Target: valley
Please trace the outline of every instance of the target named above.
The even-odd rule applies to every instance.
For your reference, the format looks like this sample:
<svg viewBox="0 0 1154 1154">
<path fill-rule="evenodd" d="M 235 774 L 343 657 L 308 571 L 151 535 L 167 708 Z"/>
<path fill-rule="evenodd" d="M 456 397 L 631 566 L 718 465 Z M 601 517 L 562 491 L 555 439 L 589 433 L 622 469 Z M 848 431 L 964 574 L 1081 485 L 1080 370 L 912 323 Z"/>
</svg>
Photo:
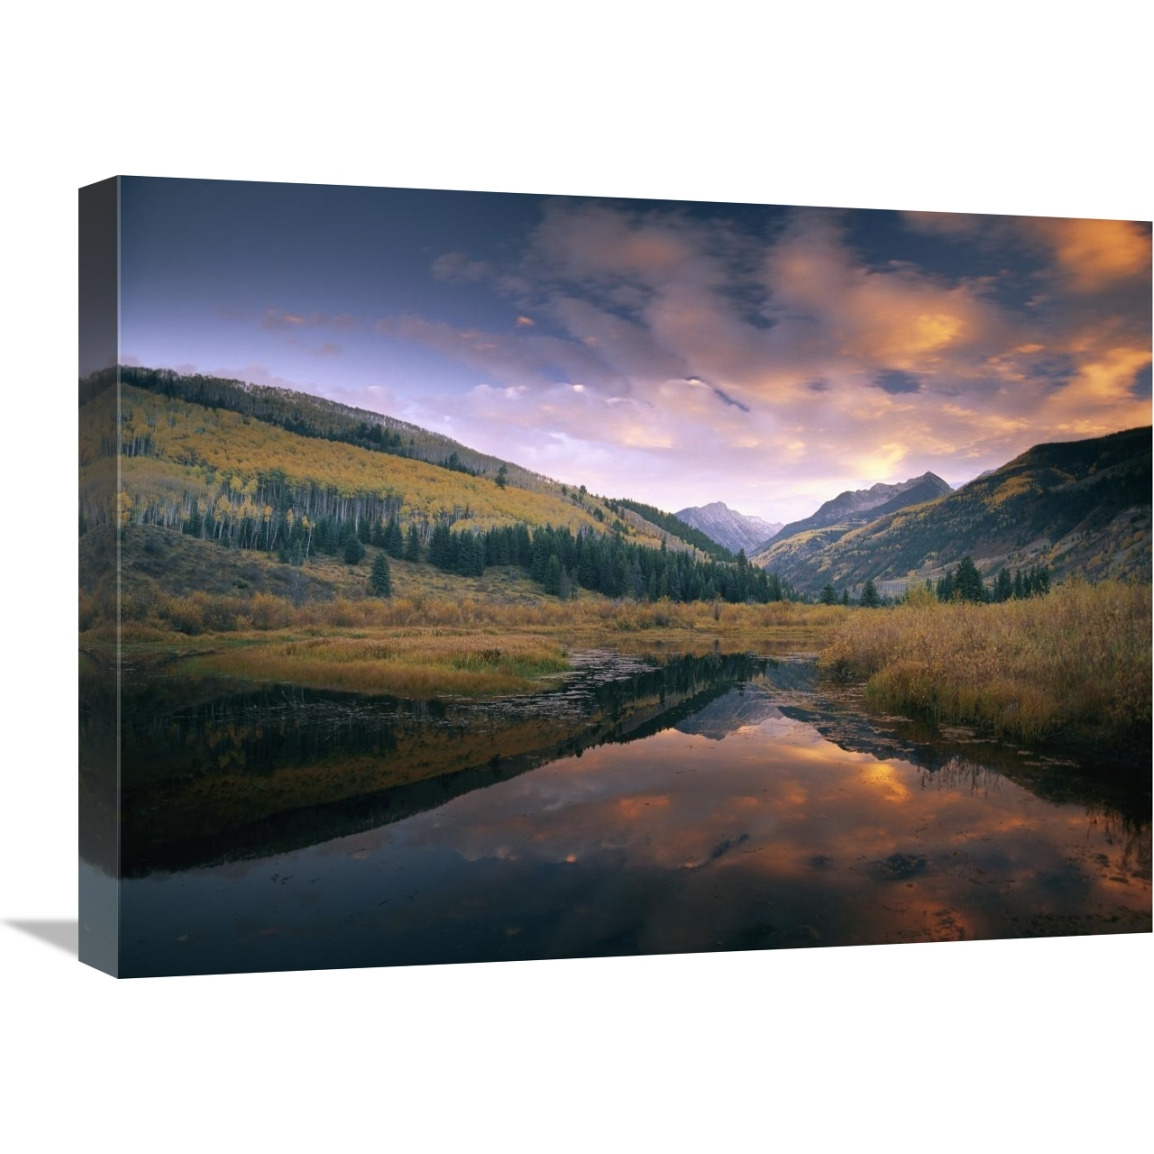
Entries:
<svg viewBox="0 0 1154 1154">
<path fill-rule="evenodd" d="M 1148 638 L 1149 596 L 1122 605 L 1112 588 L 1149 570 L 1150 430 L 1135 430 L 1096 440 L 1038 447 L 954 492 L 933 474 L 835 497 L 807 520 L 782 527 L 750 561 L 698 527 L 729 541 L 767 528 L 718 504 L 681 511 L 698 525 L 634 499 L 597 497 L 379 415 L 279 390 L 135 369 L 113 408 L 114 389 L 89 383 L 81 451 L 81 649 L 99 663 L 119 644 L 129 660 L 190 682 L 215 679 L 428 698 L 515 695 L 571 670 L 571 653 L 606 647 L 660 661 L 673 654 L 776 652 L 784 646 L 825 653 L 827 665 L 864 676 L 891 708 L 929 707 L 944 718 L 1000 725 L 1013 714 L 1020 737 L 1083 733 L 1097 722 L 1024 667 L 1000 679 L 999 706 L 919 688 L 894 695 L 894 660 L 910 661 L 919 643 L 900 632 L 907 619 L 947 621 L 946 588 L 959 561 L 973 557 L 978 600 L 1015 599 L 1035 592 L 1021 577 L 1107 582 L 1083 591 L 1081 611 L 1063 616 L 1065 631 L 1092 630 L 1097 606 Z M 1104 703 L 1127 701 L 1130 719 L 1142 722 L 1143 676 L 1131 656 L 1123 668 L 1086 670 Z M 999 622 L 981 658 L 997 661 L 998 646 L 1036 633 L 1026 603 L 985 607 L 983 621 Z M 875 625 L 897 638 L 885 659 L 854 655 Z M 880 617 L 855 610 L 867 582 L 877 598 L 911 602 Z M 1133 738 L 1120 716 L 1099 726 L 1107 741 Z M 940 663 L 922 675 L 944 687 L 952 675 Z M 1040 693 L 1050 705 L 1027 707 Z"/>
</svg>

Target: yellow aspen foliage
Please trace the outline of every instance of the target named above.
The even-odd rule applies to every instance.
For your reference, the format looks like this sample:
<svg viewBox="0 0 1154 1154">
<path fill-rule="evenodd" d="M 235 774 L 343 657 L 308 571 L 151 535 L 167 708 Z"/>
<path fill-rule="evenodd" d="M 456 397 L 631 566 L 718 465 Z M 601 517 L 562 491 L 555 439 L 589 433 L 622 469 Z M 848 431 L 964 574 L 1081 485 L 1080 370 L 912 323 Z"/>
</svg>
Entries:
<svg viewBox="0 0 1154 1154">
<path fill-rule="evenodd" d="M 341 497 L 364 495 L 386 498 L 402 495 L 401 517 L 433 521 L 443 516 L 468 514 L 468 526 L 478 529 L 518 522 L 603 529 L 590 510 L 555 495 L 496 485 L 491 479 L 451 471 L 425 462 L 320 439 L 307 438 L 227 410 L 211 410 L 127 386 L 121 392 L 138 419 L 154 412 L 158 418 L 150 431 L 152 455 L 177 466 L 213 470 L 228 493 L 256 495 L 259 478 L 279 477 L 290 487 L 317 485 L 333 489 Z M 217 501 L 218 517 L 233 514 L 229 501 Z"/>
</svg>

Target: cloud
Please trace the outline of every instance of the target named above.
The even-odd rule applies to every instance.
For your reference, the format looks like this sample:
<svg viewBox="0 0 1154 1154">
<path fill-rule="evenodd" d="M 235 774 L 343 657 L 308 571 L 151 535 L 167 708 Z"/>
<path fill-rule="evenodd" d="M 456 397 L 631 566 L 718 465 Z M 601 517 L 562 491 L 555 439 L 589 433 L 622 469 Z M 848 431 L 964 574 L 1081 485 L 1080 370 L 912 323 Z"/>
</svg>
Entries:
<svg viewBox="0 0 1154 1154">
<path fill-rule="evenodd" d="M 288 313 L 271 307 L 266 309 L 260 321 L 261 327 L 273 331 L 293 330 L 304 326 L 308 323 L 304 316 L 298 314 Z"/>
<path fill-rule="evenodd" d="M 439 280 L 460 283 L 479 282 L 488 277 L 492 271 L 490 265 L 484 261 L 472 260 L 464 252 L 450 251 L 439 256 L 432 262 L 431 270 L 434 277 Z"/>
<path fill-rule="evenodd" d="M 885 370 L 876 377 L 874 383 L 880 388 L 891 395 L 917 393 L 922 389 L 918 378 L 911 374 L 898 370 Z"/>
<path fill-rule="evenodd" d="M 835 215 L 810 211 L 797 214 L 782 238 L 765 254 L 764 277 L 771 294 L 771 308 L 789 330 L 770 339 L 792 339 L 814 356 L 833 356 L 860 368 L 909 372 L 933 369 L 959 354 L 980 351 L 999 342 L 1005 326 L 996 306 L 988 298 L 990 283 L 977 278 L 953 284 L 908 264 L 894 263 L 880 271 L 870 268 L 849 249 L 841 221 Z"/>
<path fill-rule="evenodd" d="M 550 385 L 559 375 L 572 380 L 596 379 L 611 384 L 614 375 L 611 368 L 595 350 L 575 342 L 546 334 L 518 332 L 494 332 L 473 328 L 463 328 L 439 321 L 430 321 L 413 313 L 381 318 L 374 327 L 376 332 L 399 340 L 413 342 L 435 350 L 505 384 Z"/>
<path fill-rule="evenodd" d="M 1148 282 L 1151 264 L 1151 236 L 1148 226 L 1134 222 L 1110 220 L 1038 218 L 1023 225 L 1027 230 L 1051 248 L 1055 263 L 1072 290 L 1081 294 L 1098 292 L 1124 281 L 1142 278 Z"/>
<path fill-rule="evenodd" d="M 630 281 L 651 286 L 685 279 L 686 271 L 699 261 L 700 254 L 691 232 L 677 217 L 652 213 L 632 217 L 615 208 L 596 203 L 577 204 L 561 200 L 545 207 L 544 217 L 533 238 L 532 262 L 545 269 L 545 275 L 572 281 Z"/>
<path fill-rule="evenodd" d="M 265 310 L 259 321 L 261 327 L 270 331 L 297 332 L 307 328 L 326 328 L 346 332 L 354 330 L 358 325 L 357 318 L 349 314 L 338 314 L 334 315 L 316 312 L 308 313 L 288 312 L 269 305 Z M 244 319 L 244 314 L 234 314 L 238 318 Z"/>
<path fill-rule="evenodd" d="M 979 215 L 959 213 L 907 211 L 900 214 L 906 225 L 912 230 L 928 235 L 937 235 L 956 240 L 970 240 L 981 233 L 990 218 Z"/>
<path fill-rule="evenodd" d="M 1151 423 L 1150 401 L 1134 392 L 1139 375 L 1151 365 L 1151 351 L 1147 348 L 1117 347 L 1104 351 L 1094 359 L 1084 362 L 1069 383 L 1049 396 L 1038 415 L 1050 427 L 1064 434 L 1082 436 L 1097 436 L 1126 427 L 1134 427 Z"/>
<path fill-rule="evenodd" d="M 290 334 L 284 338 L 284 344 L 302 350 L 311 356 L 322 357 L 333 357 L 341 354 L 342 350 L 340 346 L 333 342 L 327 341 L 317 345 L 310 340 L 300 338 Z"/>
<path fill-rule="evenodd" d="M 711 388 L 715 395 L 726 404 L 737 408 L 743 412 L 748 413 L 752 411 L 749 406 L 732 398 L 723 390 L 715 386 Z"/>
<path fill-rule="evenodd" d="M 1026 217 L 907 212 L 902 214 L 903 221 L 912 231 L 990 250 L 1033 254 L 1044 262 L 1039 275 L 1043 280 L 1060 281 L 1064 289 L 1081 294 L 1096 293 L 1130 280 L 1149 281 L 1151 262 L 1151 235 L 1148 223 L 1097 219 Z"/>
<path fill-rule="evenodd" d="M 932 234 L 957 246 L 957 259 L 941 267 L 908 259 L 883 263 L 854 249 L 851 213 L 792 209 L 755 237 L 716 214 L 555 200 L 548 205 L 519 258 L 507 268 L 484 268 L 460 253 L 438 257 L 443 277 L 489 276 L 493 290 L 512 301 L 511 322 L 493 331 L 415 315 L 383 318 L 375 329 L 395 340 L 421 344 L 471 369 L 477 381 L 465 395 L 428 398 L 466 421 L 475 443 L 545 471 L 564 461 L 559 447 L 621 478 L 606 488 L 676 505 L 720 498 L 777 519 L 844 488 L 935 470 L 956 483 L 1047 438 L 1087 435 L 1149 420 L 1148 405 L 1133 384 L 1149 360 L 1149 288 L 1139 258 L 1149 255 L 1149 234 L 1139 226 L 940 214 L 904 214 L 911 234 Z M 790 493 L 792 511 L 774 503 L 774 493 Z"/>
</svg>

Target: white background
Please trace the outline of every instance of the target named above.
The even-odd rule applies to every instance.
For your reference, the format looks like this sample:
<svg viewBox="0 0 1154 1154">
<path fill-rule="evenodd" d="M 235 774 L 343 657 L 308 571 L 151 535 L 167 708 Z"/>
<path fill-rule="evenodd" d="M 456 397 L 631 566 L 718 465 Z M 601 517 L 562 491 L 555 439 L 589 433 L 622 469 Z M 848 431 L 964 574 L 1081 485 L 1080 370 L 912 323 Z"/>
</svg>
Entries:
<svg viewBox="0 0 1154 1154">
<path fill-rule="evenodd" d="M 697 1150 L 780 1142 L 784 1149 L 1118 1149 L 1148 1129 L 1151 936 L 514 965 L 113 982 L 11 922 L 75 918 L 75 188 L 116 173 L 1095 216 L 1151 219 L 1148 8 L 1101 1 L 1079 9 L 1003 4 L 799 6 L 602 3 L 427 4 L 415 11 L 333 2 L 313 8 L 208 1 L 186 7 L 113 3 L 5 17 L 2 317 L 6 339 L 0 574 L 6 628 L 0 854 L 0 1141 L 21 1152 L 90 1142 L 111 1150 Z"/>
</svg>

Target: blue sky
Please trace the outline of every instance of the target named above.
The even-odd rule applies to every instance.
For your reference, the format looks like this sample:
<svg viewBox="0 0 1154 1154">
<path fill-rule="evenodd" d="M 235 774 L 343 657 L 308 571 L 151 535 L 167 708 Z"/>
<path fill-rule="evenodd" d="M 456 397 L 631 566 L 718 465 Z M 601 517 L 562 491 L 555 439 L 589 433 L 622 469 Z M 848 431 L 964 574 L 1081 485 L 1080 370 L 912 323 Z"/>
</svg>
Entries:
<svg viewBox="0 0 1154 1154">
<path fill-rule="evenodd" d="M 958 484 L 1040 442 L 1092 436 L 1150 422 L 1150 227 L 1140 223 L 250 183 L 123 178 L 121 208 L 121 360 L 284 385 L 403 418 L 550 475 L 610 496 L 630 496 L 671 510 L 717 500 L 773 521 L 794 520 L 841 490 L 933 472 Z"/>
</svg>

